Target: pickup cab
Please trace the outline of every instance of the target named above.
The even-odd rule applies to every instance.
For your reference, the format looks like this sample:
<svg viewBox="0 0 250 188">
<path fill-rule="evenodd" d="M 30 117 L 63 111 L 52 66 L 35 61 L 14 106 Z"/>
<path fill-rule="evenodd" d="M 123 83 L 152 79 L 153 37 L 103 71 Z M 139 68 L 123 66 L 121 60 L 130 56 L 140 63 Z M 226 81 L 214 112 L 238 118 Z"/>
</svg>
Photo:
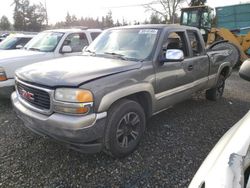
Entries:
<svg viewBox="0 0 250 188">
<path fill-rule="evenodd" d="M 81 53 L 83 48 L 88 45 L 101 33 L 100 29 L 77 29 L 66 29 L 48 30 L 40 33 L 27 43 L 23 49 L 17 50 L 4 51 L 0 51 L 0 97 L 9 97 L 14 90 L 14 80 L 15 70 L 21 67 L 34 63 L 51 59 L 70 56 L 75 55 Z"/>
<path fill-rule="evenodd" d="M 195 93 L 206 89 L 206 99 L 217 100 L 223 95 L 226 78 L 231 74 L 232 64 L 226 60 L 230 52 L 226 50 L 214 51 L 207 51 L 202 37 L 198 29 L 191 27 L 172 25 L 140 25 L 114 28 L 104 31 L 81 55 L 38 63 L 19 69 L 16 73 L 16 91 L 12 95 L 12 103 L 17 114 L 27 127 L 39 134 L 48 136 L 64 143 L 71 148 L 79 151 L 88 153 L 97 152 L 102 150 L 115 157 L 124 157 L 135 150 L 142 138 L 144 132 L 147 119 L 179 102 L 191 97 Z"/>
</svg>

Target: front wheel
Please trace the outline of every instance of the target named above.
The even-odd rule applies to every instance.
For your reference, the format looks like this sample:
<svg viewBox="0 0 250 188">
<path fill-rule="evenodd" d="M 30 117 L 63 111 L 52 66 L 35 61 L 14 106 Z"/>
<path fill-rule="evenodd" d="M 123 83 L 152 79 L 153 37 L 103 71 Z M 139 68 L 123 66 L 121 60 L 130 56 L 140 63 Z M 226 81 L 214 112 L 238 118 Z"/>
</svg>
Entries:
<svg viewBox="0 0 250 188">
<path fill-rule="evenodd" d="M 142 137 L 145 127 L 146 122 L 145 118 L 145 114 L 143 109 L 140 104 L 132 100 L 122 99 L 113 105 L 108 112 L 108 117 L 106 127 L 105 135 L 104 139 L 105 151 L 112 156 L 120 158 L 128 155 L 134 151 L 138 145 Z"/>
<path fill-rule="evenodd" d="M 217 101 L 218 100 L 221 98 L 224 92 L 225 82 L 225 77 L 222 75 L 220 75 L 217 82 L 216 86 L 206 91 L 206 98 L 209 100 Z"/>
</svg>

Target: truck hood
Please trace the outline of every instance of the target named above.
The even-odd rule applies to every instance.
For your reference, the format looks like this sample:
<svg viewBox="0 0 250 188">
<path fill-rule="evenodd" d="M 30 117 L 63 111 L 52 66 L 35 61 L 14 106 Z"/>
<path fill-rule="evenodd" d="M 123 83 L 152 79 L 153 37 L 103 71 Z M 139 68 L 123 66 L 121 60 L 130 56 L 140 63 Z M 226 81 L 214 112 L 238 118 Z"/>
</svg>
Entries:
<svg viewBox="0 0 250 188">
<path fill-rule="evenodd" d="M 0 67 L 3 67 L 6 73 L 8 78 L 13 78 L 15 70 L 21 67 L 34 63 L 41 61 L 50 59 L 54 57 L 53 53 L 48 53 L 35 51 L 25 50 L 3 50 L 1 51 L 0 52 Z"/>
<path fill-rule="evenodd" d="M 70 57 L 62 58 L 38 63 L 30 65 L 20 69 L 16 73 L 17 77 L 22 80 L 31 83 L 50 87 L 67 86 L 73 87 L 77 87 L 81 85 L 86 82 L 103 77 L 110 75 L 119 73 L 131 70 L 141 68 L 142 62 L 126 61 L 118 59 L 113 59 L 100 57 L 84 56 L 72 56 Z"/>
</svg>

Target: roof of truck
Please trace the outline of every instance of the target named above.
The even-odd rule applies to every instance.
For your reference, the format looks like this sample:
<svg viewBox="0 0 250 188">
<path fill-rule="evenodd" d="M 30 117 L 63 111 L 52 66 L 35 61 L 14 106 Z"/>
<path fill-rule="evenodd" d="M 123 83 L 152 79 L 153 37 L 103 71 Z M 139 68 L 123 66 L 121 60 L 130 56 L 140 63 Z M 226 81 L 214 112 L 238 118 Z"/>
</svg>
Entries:
<svg viewBox="0 0 250 188">
<path fill-rule="evenodd" d="M 46 31 L 53 32 L 58 32 L 69 33 L 74 32 L 72 33 L 77 32 L 102 32 L 102 30 L 100 29 L 82 29 L 76 28 L 72 28 L 70 29 L 60 29 L 46 30 L 43 32 L 48 32 Z"/>
<path fill-rule="evenodd" d="M 154 29 L 172 28 L 178 29 L 179 28 L 184 29 L 188 29 L 197 30 L 197 28 L 193 27 L 187 26 L 176 24 L 144 24 L 142 25 L 138 25 L 126 26 L 111 28 L 109 29 L 113 29 L 128 28 L 138 28 L 151 29 L 155 28 Z"/>
</svg>

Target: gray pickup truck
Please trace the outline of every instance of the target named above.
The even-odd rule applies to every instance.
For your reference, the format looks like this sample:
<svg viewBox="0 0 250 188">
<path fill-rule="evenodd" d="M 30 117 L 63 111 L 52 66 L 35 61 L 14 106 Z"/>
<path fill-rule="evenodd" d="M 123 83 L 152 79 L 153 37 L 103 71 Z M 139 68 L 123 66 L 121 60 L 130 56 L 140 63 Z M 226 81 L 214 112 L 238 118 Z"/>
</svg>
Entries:
<svg viewBox="0 0 250 188">
<path fill-rule="evenodd" d="M 16 72 L 16 91 L 12 95 L 12 101 L 17 114 L 27 127 L 39 134 L 48 136 L 63 142 L 69 147 L 78 151 L 90 153 L 97 152 L 102 150 L 115 157 L 123 157 L 134 151 L 142 138 L 145 129 L 146 119 L 166 109 L 179 102 L 191 97 L 194 92 L 205 90 L 207 99 L 216 100 L 222 96 L 226 78 L 231 74 L 232 64 L 226 60 L 231 51 L 226 50 L 214 51 L 205 49 L 205 45 L 200 32 L 196 28 L 173 25 L 141 25 L 139 26 L 119 27 L 106 30 L 88 47 L 82 55 L 47 61 L 23 67 Z"/>
</svg>

